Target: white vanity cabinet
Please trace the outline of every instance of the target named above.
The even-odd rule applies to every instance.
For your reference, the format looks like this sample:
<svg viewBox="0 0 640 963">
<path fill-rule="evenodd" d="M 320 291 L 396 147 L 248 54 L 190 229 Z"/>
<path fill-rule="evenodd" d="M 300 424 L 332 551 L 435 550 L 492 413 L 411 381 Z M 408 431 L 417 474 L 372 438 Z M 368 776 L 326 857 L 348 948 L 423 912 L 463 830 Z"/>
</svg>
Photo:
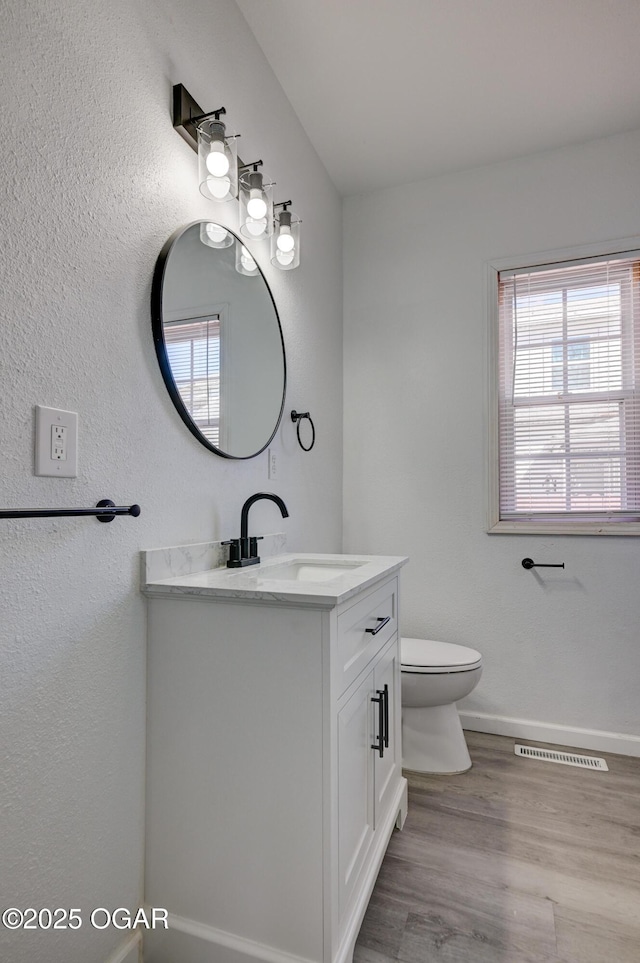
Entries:
<svg viewBox="0 0 640 963">
<path fill-rule="evenodd" d="M 396 688 L 399 669 L 397 638 L 393 637 L 374 661 L 375 665 L 345 693 L 338 703 L 337 716 L 337 733 L 338 873 L 339 877 L 338 914 L 341 919 L 348 913 L 351 902 L 358 896 L 360 878 L 377 828 L 383 826 L 395 799 L 401 765 L 400 730 L 396 717 Z M 382 739 L 382 755 L 377 747 Z"/>
<path fill-rule="evenodd" d="M 278 592 L 260 575 L 228 584 L 248 586 L 245 593 L 223 596 L 206 592 L 206 577 L 157 580 L 144 586 L 149 598 L 147 827 L 146 903 L 169 910 L 169 930 L 151 933 L 145 947 L 146 963 L 247 963 L 255 958 L 270 962 L 348 963 L 389 837 L 406 815 L 406 782 L 401 775 L 400 680 L 398 629 L 398 572 L 405 559 L 391 559 L 358 590 L 353 575 L 333 586 L 278 587 Z"/>
</svg>

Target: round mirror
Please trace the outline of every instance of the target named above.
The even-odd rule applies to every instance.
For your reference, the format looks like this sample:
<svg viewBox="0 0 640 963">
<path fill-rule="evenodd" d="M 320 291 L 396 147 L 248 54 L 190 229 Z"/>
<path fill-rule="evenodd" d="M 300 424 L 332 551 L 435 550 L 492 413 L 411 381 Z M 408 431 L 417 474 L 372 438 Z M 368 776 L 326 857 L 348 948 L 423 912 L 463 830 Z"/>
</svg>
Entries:
<svg viewBox="0 0 640 963">
<path fill-rule="evenodd" d="M 278 427 L 285 402 L 286 366 L 283 336 L 275 303 L 265 278 L 248 250 L 234 233 L 211 221 L 200 221 L 179 230 L 166 242 L 157 262 L 152 289 L 152 315 L 154 342 L 163 377 L 176 409 L 191 432 L 206 447 L 224 457 L 242 459 L 254 457 L 268 446 Z"/>
</svg>

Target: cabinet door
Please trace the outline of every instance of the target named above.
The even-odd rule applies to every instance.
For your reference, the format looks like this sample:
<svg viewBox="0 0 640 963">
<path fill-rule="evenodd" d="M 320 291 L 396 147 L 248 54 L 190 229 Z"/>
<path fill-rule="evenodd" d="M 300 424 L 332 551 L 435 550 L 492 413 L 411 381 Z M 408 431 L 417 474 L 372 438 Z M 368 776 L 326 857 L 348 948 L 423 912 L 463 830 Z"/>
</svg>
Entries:
<svg viewBox="0 0 640 963">
<path fill-rule="evenodd" d="M 382 734 L 386 736 L 382 758 L 378 752 L 374 753 L 374 790 L 375 794 L 374 813 L 374 827 L 377 827 L 386 814 L 396 792 L 399 778 L 401 774 L 401 744 L 399 724 L 399 707 L 400 668 L 398 639 L 395 639 L 383 654 L 374 669 L 374 688 L 378 697 L 382 692 L 387 702 L 385 714 L 385 723 Z M 378 717 L 376 713 L 374 742 L 378 737 Z"/>
<path fill-rule="evenodd" d="M 348 904 L 373 839 L 374 823 L 374 801 L 373 788 L 374 754 L 372 749 L 373 687 L 373 672 L 369 672 L 338 712 L 337 734 L 338 764 L 338 858 L 339 884 L 338 909 L 340 918 Z"/>
</svg>

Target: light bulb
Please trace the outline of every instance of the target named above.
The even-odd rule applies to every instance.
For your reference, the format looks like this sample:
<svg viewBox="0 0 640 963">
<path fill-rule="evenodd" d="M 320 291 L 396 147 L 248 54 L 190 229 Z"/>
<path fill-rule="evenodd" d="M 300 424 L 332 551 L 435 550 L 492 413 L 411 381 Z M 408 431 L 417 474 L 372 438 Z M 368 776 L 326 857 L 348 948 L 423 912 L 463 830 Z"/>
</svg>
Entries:
<svg viewBox="0 0 640 963">
<path fill-rule="evenodd" d="M 241 253 L 241 261 L 244 268 L 249 271 L 254 271 L 257 269 L 257 265 L 254 259 L 248 250 L 243 246 Z"/>
<path fill-rule="evenodd" d="M 253 218 L 257 220 L 265 217 L 267 210 L 267 205 L 262 192 L 260 189 L 255 188 L 250 191 L 250 198 L 247 204 L 247 213 Z"/>
<path fill-rule="evenodd" d="M 267 226 L 267 221 L 265 216 L 258 220 L 250 217 L 246 218 L 245 227 L 246 231 L 252 238 L 260 238 L 265 234 Z"/>
<path fill-rule="evenodd" d="M 206 181 L 207 187 L 212 196 L 218 200 L 222 200 L 226 198 L 230 192 L 231 182 L 229 176 L 223 176 L 221 177 L 208 177 Z"/>
<path fill-rule="evenodd" d="M 278 250 L 276 253 L 276 259 L 279 264 L 286 267 L 290 265 L 293 261 L 295 255 L 293 251 L 285 252 Z"/>
<path fill-rule="evenodd" d="M 208 222 L 205 229 L 207 235 L 211 241 L 218 244 L 222 242 L 227 238 L 228 232 L 222 226 L 212 222 Z"/>
<path fill-rule="evenodd" d="M 290 228 L 286 226 L 282 226 L 278 235 L 276 243 L 279 251 L 285 253 L 292 252 L 295 246 L 295 241 L 290 231 Z"/>
<path fill-rule="evenodd" d="M 230 165 L 224 150 L 224 145 L 222 141 L 212 141 L 209 153 L 206 158 L 206 165 L 209 172 L 215 177 L 222 177 L 228 173 Z"/>
</svg>

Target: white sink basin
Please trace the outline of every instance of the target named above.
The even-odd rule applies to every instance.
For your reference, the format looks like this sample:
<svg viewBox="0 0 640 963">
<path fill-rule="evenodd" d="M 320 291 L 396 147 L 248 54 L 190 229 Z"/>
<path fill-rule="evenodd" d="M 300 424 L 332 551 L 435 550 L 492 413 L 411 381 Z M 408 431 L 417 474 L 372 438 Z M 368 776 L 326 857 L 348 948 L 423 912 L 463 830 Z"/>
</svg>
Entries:
<svg viewBox="0 0 640 963">
<path fill-rule="evenodd" d="M 150 597 L 167 597 L 171 596 L 242 600 L 253 602 L 288 603 L 327 608 L 341 604 L 366 588 L 401 568 L 407 560 L 399 556 L 376 556 L 306 553 L 269 554 L 260 564 L 231 569 L 220 563 L 220 547 L 218 542 L 192 546 L 178 546 L 144 553 L 144 592 Z"/>
<path fill-rule="evenodd" d="M 286 563 L 265 566 L 263 570 L 255 572 L 258 577 L 267 580 L 281 580 L 301 582 L 324 582 L 353 572 L 365 563 L 361 562 L 329 561 L 316 562 L 311 560 L 294 560 Z"/>
</svg>

